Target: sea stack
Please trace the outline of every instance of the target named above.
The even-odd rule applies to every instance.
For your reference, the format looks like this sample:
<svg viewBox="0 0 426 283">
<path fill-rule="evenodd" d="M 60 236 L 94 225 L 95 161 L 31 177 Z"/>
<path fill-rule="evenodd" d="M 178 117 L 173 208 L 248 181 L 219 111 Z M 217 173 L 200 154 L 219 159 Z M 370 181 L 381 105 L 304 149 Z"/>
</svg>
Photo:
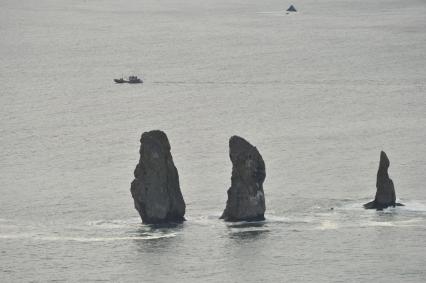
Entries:
<svg viewBox="0 0 426 283">
<path fill-rule="evenodd" d="M 178 172 L 174 164 L 170 150 L 171 148 L 167 137 L 165 133 L 158 130 L 143 133 L 140 140 L 141 144 L 140 149 L 140 159 L 134 171 L 135 178 L 131 184 L 131 193 L 134 200 L 134 204 L 142 219 L 143 223 L 149 224 L 172 223 L 178 223 L 185 220 L 184 216 L 186 206 L 180 189 Z"/>
<path fill-rule="evenodd" d="M 396 196 L 393 181 L 389 177 L 388 173 L 388 169 L 390 165 L 390 162 L 385 152 L 381 151 L 379 168 L 377 174 L 376 189 L 377 187 L 376 195 L 374 200 L 366 204 L 364 204 L 364 208 L 369 209 L 374 209 L 381 210 L 390 206 L 394 207 L 397 205 L 403 205 L 395 202 Z"/>
<path fill-rule="evenodd" d="M 230 222 L 243 221 L 257 221 L 264 220 L 265 206 L 265 200 L 263 188 L 263 183 L 266 177 L 264 161 L 258 150 L 243 138 L 236 136 L 232 136 L 229 141 L 230 157 L 233 166 L 232 170 L 231 185 L 227 192 L 228 198 L 224 212 L 220 218 Z"/>
</svg>

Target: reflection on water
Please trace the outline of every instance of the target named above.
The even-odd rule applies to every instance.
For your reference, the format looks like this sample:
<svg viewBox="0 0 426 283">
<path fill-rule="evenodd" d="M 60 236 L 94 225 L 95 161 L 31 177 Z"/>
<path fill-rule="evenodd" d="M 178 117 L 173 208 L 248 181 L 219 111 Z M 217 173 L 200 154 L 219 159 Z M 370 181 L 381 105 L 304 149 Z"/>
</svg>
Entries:
<svg viewBox="0 0 426 283">
<path fill-rule="evenodd" d="M 229 233 L 230 237 L 230 238 L 240 240 L 247 240 L 264 238 L 265 235 L 271 231 L 269 230 L 249 230 L 247 231 L 234 231 Z"/>
<path fill-rule="evenodd" d="M 169 252 L 174 247 L 173 243 L 176 243 L 176 238 L 177 234 L 181 232 L 184 228 L 184 224 L 172 223 L 167 224 L 152 224 L 148 225 L 142 224 L 136 231 L 130 232 L 145 239 L 141 240 L 140 238 L 135 238 L 134 242 L 137 247 L 138 251 L 142 253 L 146 252 L 151 253 L 158 253 Z"/>
<path fill-rule="evenodd" d="M 242 240 L 248 240 L 264 238 L 266 234 L 270 232 L 270 230 L 265 228 L 269 226 L 267 224 L 265 221 L 260 221 L 256 222 L 238 222 L 227 225 L 228 230 L 228 234 L 231 239 Z"/>
<path fill-rule="evenodd" d="M 183 228 L 184 224 L 185 223 L 164 223 L 160 224 L 142 224 L 141 230 L 144 229 L 146 229 L 152 232 L 159 231 L 164 231 L 173 229 L 177 230 L 181 230 Z"/>
<path fill-rule="evenodd" d="M 257 227 L 261 227 L 265 226 L 266 222 L 264 221 L 258 221 L 254 222 L 237 222 L 226 225 L 230 228 L 246 228 Z"/>
</svg>

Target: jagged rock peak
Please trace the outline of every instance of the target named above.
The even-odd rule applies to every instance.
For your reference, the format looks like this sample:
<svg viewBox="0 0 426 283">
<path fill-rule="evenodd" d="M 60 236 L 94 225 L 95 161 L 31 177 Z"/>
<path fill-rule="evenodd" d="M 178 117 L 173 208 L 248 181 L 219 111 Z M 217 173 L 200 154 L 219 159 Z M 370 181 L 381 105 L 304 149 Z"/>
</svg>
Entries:
<svg viewBox="0 0 426 283">
<path fill-rule="evenodd" d="M 386 208 L 390 206 L 394 207 L 397 205 L 403 205 L 396 202 L 396 197 L 394 185 L 392 179 L 390 179 L 388 173 L 388 169 L 390 165 L 390 162 L 385 152 L 381 151 L 380 157 L 379 168 L 377 174 L 376 187 L 377 191 L 374 200 L 364 205 L 365 209 L 376 209 L 380 210 Z"/>
<path fill-rule="evenodd" d="M 141 137 L 140 156 L 139 162 L 134 171 L 135 178 L 131 184 L 131 193 L 134 200 L 134 204 L 141 217 L 143 222 L 149 224 L 154 224 L 174 222 L 181 222 L 185 220 L 184 217 L 186 206 L 180 189 L 178 172 L 173 162 L 170 144 L 165 133 L 159 130 L 156 130 L 148 132 L 144 132 Z"/>
</svg>

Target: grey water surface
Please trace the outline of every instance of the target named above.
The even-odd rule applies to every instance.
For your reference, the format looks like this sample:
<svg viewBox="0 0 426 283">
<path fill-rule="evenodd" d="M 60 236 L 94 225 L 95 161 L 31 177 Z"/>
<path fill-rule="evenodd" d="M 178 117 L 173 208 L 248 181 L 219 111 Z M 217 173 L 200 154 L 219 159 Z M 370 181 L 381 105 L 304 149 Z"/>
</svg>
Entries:
<svg viewBox="0 0 426 283">
<path fill-rule="evenodd" d="M 95 281 L 148 282 L 424 282 L 426 278 L 426 78 L 426 2 L 422 0 L 320 0 L 302 0 L 294 2 L 247 0 L 20 0 L 0 0 L 0 282 Z M 137 159 L 141 132 L 160 128 L 168 134 L 175 163 L 179 171 L 182 192 L 187 203 L 187 222 L 169 227 L 154 227 L 141 224 L 129 191 Z M 264 222 L 227 224 L 218 219 L 225 205 L 231 174 L 227 140 L 234 134 L 244 137 L 258 148 L 265 161 L 267 177 L 264 186 L 267 209 Z M 398 200 L 407 205 L 378 212 L 362 209 L 362 204 L 373 199 L 380 151 L 385 150 L 391 162 L 390 175 L 394 182 Z M 133 74 L 144 76 L 144 85 L 115 85 L 111 79 Z M 284 12 L 293 3 L 299 13 Z"/>
</svg>

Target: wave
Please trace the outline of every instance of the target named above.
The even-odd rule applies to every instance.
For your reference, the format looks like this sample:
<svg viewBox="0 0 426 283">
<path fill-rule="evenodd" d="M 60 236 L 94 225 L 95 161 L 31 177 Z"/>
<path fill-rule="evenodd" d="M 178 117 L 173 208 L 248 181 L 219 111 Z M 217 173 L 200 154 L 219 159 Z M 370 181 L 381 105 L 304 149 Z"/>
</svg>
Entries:
<svg viewBox="0 0 426 283">
<path fill-rule="evenodd" d="M 290 216 L 286 216 L 272 215 L 266 214 L 265 217 L 265 222 L 268 223 L 297 223 L 311 223 L 315 220 L 314 219 L 313 215 L 309 215 L 293 216 L 295 215 Z"/>
<path fill-rule="evenodd" d="M 385 212 L 408 211 L 417 212 L 426 212 L 426 205 L 420 202 L 416 201 L 406 201 L 398 199 L 396 202 L 398 203 L 402 203 L 404 206 L 389 207 L 383 210 Z M 349 210 L 370 211 L 375 211 L 374 209 L 370 210 L 368 210 L 364 209 L 363 205 L 368 202 L 372 200 L 370 199 L 365 199 L 361 200 L 345 201 L 344 204 L 338 205 L 332 209 L 335 210 Z"/>
<path fill-rule="evenodd" d="M 284 216 L 272 214 L 265 214 L 265 220 L 259 221 L 252 221 L 248 222 L 246 221 L 230 222 L 226 222 L 220 219 L 221 214 L 212 214 L 205 216 L 202 215 L 195 217 L 187 217 L 187 223 L 190 224 L 192 223 L 204 225 L 219 225 L 224 224 L 228 226 L 239 226 L 263 224 L 288 223 L 310 223 L 313 221 L 313 217 L 304 215 L 305 216 Z"/>
<path fill-rule="evenodd" d="M 325 230 L 333 230 L 338 229 L 339 225 L 335 222 L 329 220 L 325 220 L 320 223 L 320 226 L 318 226 L 314 229 Z"/>
<path fill-rule="evenodd" d="M 413 218 L 415 219 L 403 220 L 381 220 L 383 221 L 367 220 L 358 219 L 346 220 L 346 221 L 341 219 L 333 220 L 325 220 L 319 221 L 319 225 L 313 228 L 316 230 L 325 230 L 348 229 L 364 228 L 373 227 L 397 227 L 395 228 L 402 227 L 400 228 L 407 227 L 424 227 L 424 218 Z"/>
<path fill-rule="evenodd" d="M 403 206 L 396 207 L 399 209 L 404 211 L 421 212 L 426 212 L 426 205 L 422 203 L 415 201 L 409 201 L 405 202 L 402 200 L 398 200 L 398 202 L 400 202 L 405 205 Z"/>
<path fill-rule="evenodd" d="M 177 235 L 174 233 L 156 235 L 130 236 L 93 237 L 77 236 L 65 236 L 43 235 L 39 235 L 28 233 L 20 233 L 18 234 L 0 234 L 0 239 L 26 239 L 40 241 L 64 241 L 87 242 L 105 242 L 116 241 L 139 240 L 149 240 L 165 238 L 171 238 Z"/>
<path fill-rule="evenodd" d="M 100 220 L 90 221 L 86 223 L 86 225 L 102 229 L 121 229 L 126 227 L 140 225 L 141 223 L 140 218 L 135 217 L 135 218 L 128 219 L 108 220 Z"/>
<path fill-rule="evenodd" d="M 142 224 L 139 217 L 133 217 L 125 219 L 108 219 L 94 220 L 78 224 L 64 225 L 41 225 L 44 223 L 33 223 L 29 225 L 25 223 L 17 223 L 8 219 L 0 218 L 0 239 L 24 239 L 40 241 L 65 241 L 88 242 L 99 242 L 135 240 L 147 240 L 173 237 L 194 225 L 210 229 L 226 230 L 232 233 L 247 231 L 270 231 L 282 229 L 297 230 L 328 230 L 376 227 L 413 227 L 424 226 L 426 222 L 426 205 L 418 200 L 411 201 L 397 200 L 405 205 L 386 209 L 382 211 L 366 210 L 362 206 L 369 199 L 357 199 L 353 200 L 332 200 L 335 205 L 331 210 L 328 206 L 314 206 L 310 209 L 298 212 L 286 211 L 277 214 L 273 212 L 265 215 L 265 221 L 249 222 L 226 222 L 219 219 L 220 213 L 216 211 L 209 211 L 205 214 L 188 216 L 186 223 L 175 226 L 155 226 Z"/>
<path fill-rule="evenodd" d="M 359 226 L 364 227 L 409 227 L 424 226 L 424 219 L 422 218 L 414 218 L 412 219 L 405 220 L 387 221 L 369 221 L 361 222 Z"/>
</svg>

